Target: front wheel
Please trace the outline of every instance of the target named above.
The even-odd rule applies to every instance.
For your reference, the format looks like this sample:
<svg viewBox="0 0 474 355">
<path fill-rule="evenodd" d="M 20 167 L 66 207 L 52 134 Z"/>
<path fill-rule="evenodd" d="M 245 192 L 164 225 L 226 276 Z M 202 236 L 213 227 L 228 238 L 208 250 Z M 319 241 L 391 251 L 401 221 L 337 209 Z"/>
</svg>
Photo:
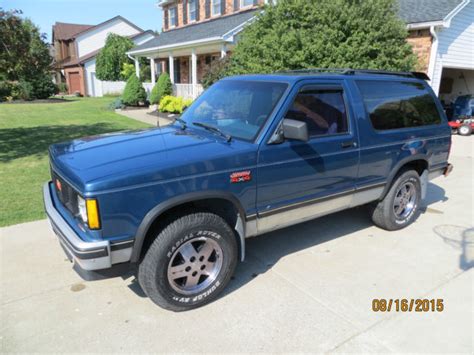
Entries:
<svg viewBox="0 0 474 355">
<path fill-rule="evenodd" d="M 139 266 L 138 277 L 139 282 L 144 291 L 151 300 L 163 308 L 175 311 L 184 311 L 201 306 L 214 300 L 225 287 L 229 281 L 236 267 L 238 255 L 238 250 L 235 235 L 227 223 L 220 217 L 214 214 L 206 212 L 187 214 L 175 220 L 159 233 L 147 252 L 143 260 Z"/>
<path fill-rule="evenodd" d="M 387 194 L 382 200 L 370 205 L 371 216 L 374 223 L 381 228 L 392 231 L 404 228 L 414 222 L 420 214 L 421 194 L 421 185 L 420 178 L 417 172 L 412 170 L 408 170 L 400 174 L 396 178 Z"/>
<path fill-rule="evenodd" d="M 472 133 L 472 129 L 470 125 L 468 124 L 467 124 L 460 126 L 458 129 L 458 134 L 462 136 L 470 136 Z"/>
</svg>

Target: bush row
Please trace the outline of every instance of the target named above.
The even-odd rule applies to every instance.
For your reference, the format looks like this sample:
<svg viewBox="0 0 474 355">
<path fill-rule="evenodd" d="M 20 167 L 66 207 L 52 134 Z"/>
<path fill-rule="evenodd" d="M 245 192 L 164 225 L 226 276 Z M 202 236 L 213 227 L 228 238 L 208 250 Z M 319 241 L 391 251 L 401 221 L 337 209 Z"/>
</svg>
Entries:
<svg viewBox="0 0 474 355">
<path fill-rule="evenodd" d="M 0 81 L 0 101 L 15 100 L 23 100 L 46 99 L 59 92 L 58 86 L 52 82 L 48 74 L 28 81 L 23 80 L 17 81 Z"/>
</svg>

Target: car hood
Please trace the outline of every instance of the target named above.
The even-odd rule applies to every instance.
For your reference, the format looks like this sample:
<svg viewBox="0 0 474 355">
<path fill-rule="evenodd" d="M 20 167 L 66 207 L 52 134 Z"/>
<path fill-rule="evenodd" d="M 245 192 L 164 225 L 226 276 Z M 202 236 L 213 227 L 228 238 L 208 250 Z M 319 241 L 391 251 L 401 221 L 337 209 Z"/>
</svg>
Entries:
<svg viewBox="0 0 474 355">
<path fill-rule="evenodd" d="M 146 184 L 164 180 L 228 169 L 230 167 L 237 169 L 241 167 L 255 164 L 256 156 L 256 149 L 254 144 L 235 140 L 228 142 L 220 137 L 206 131 L 198 129 L 190 129 L 182 130 L 173 126 L 163 128 L 157 128 L 140 131 L 133 131 L 86 137 L 68 142 L 55 144 L 50 147 L 50 157 L 53 169 L 78 190 L 85 193 L 126 187 L 133 185 Z"/>
</svg>

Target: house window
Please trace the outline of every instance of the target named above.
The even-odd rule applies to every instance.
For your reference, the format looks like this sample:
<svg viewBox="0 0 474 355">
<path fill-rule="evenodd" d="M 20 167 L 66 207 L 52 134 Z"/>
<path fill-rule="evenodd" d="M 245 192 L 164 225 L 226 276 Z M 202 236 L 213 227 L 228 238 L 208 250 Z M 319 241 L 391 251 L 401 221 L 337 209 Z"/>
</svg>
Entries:
<svg viewBox="0 0 474 355">
<path fill-rule="evenodd" d="M 175 7 L 173 7 L 169 9 L 169 27 L 176 27 L 177 25 L 177 8 Z"/>
<path fill-rule="evenodd" d="M 197 5 L 197 1 L 195 0 L 189 0 L 188 5 L 189 21 L 191 22 L 196 21 Z"/>
<path fill-rule="evenodd" d="M 220 15 L 221 13 L 221 1 L 223 0 L 212 0 L 212 16 Z"/>
<path fill-rule="evenodd" d="M 254 0 L 240 0 L 241 2 L 241 8 L 252 6 L 254 5 Z"/>
</svg>

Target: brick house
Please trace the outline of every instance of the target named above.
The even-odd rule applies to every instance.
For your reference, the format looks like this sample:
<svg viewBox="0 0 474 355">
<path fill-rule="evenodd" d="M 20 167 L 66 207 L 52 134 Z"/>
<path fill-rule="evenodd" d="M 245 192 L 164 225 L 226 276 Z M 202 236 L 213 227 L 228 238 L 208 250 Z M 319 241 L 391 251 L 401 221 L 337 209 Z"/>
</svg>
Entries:
<svg viewBox="0 0 474 355">
<path fill-rule="evenodd" d="M 474 94 L 474 3 L 470 0 L 399 0 L 400 8 L 400 16 L 407 24 L 409 32 L 408 41 L 412 46 L 419 59 L 419 69 L 427 73 L 431 79 L 430 84 L 434 90 L 446 104 L 450 102 L 460 95 Z"/>
<path fill-rule="evenodd" d="M 77 92 L 84 96 L 101 96 L 101 81 L 96 78 L 95 73 L 95 57 L 104 45 L 108 34 L 113 33 L 129 37 L 137 46 L 155 37 L 153 31 L 145 31 L 121 16 L 117 16 L 97 25 L 88 25 L 57 22 L 52 26 L 52 39 L 54 51 L 54 64 L 55 74 L 54 76 L 56 83 L 64 82 L 67 84 L 69 95 Z"/>
<path fill-rule="evenodd" d="M 276 1 L 252 0 L 162 0 L 157 3 L 162 8 L 164 22 L 163 31 L 157 38 L 132 49 L 128 54 L 134 57 L 146 57 L 150 59 L 153 71 L 165 71 L 172 73 L 171 78 L 175 88 L 175 93 L 180 96 L 196 97 L 203 89 L 199 84 L 205 72 L 206 65 L 220 57 L 227 55 L 235 45 L 240 31 L 252 20 L 259 10 L 258 6 Z M 431 84 L 435 92 L 448 102 L 458 95 L 472 92 L 474 84 L 474 60 L 473 56 L 474 30 L 473 20 L 474 16 L 474 4 L 469 0 L 398 0 L 400 17 L 406 22 L 409 33 L 407 40 L 412 46 L 419 59 L 419 70 L 425 71 L 432 79 Z M 138 61 L 135 61 L 138 73 Z"/>
<path fill-rule="evenodd" d="M 178 96 L 195 97 L 202 91 L 202 86 L 199 84 L 205 72 L 205 68 L 214 60 L 226 56 L 236 44 L 238 34 L 248 22 L 254 18 L 259 7 L 269 0 L 162 0 L 157 3 L 163 10 L 163 32 L 156 38 L 142 45 L 133 48 L 128 54 L 136 58 L 145 57 L 150 59 L 152 71 L 152 85 L 154 84 L 155 71 L 168 71 Z M 139 69 L 138 60 L 135 60 L 137 73 Z"/>
</svg>

